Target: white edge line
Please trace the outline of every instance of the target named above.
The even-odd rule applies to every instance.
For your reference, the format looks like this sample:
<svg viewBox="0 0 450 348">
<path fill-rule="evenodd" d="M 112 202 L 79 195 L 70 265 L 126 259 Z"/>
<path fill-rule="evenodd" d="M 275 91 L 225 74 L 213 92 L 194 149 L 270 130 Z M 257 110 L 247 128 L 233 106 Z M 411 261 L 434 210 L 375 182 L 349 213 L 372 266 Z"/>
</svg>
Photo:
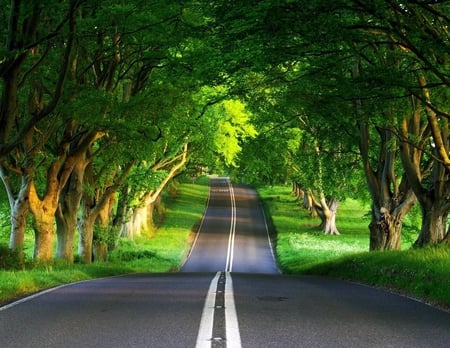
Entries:
<svg viewBox="0 0 450 348">
<path fill-rule="evenodd" d="M 20 304 L 34 299 L 46 294 L 67 286 L 79 283 L 87 282 L 87 280 L 79 282 L 61 285 L 50 288 L 33 294 L 20 299 L 13 302 L 0 307 L 0 311 L 6 310 L 10 308 Z"/>
<path fill-rule="evenodd" d="M 276 258 L 269 232 L 266 216 L 264 209 L 262 205 L 260 205 L 260 209 L 262 213 L 264 221 L 266 232 L 270 249 L 272 256 L 273 259 L 278 272 L 279 273 L 281 274 L 282 273 L 278 267 Z"/>
<path fill-rule="evenodd" d="M 226 336 L 227 347 L 240 348 L 241 346 L 241 340 L 238 321 L 234 298 L 233 288 L 231 274 L 226 271 L 225 294 L 224 302 L 225 308 Z"/>
<path fill-rule="evenodd" d="M 214 316 L 215 304 L 217 285 L 221 272 L 217 272 L 215 276 L 211 282 L 206 298 L 203 309 L 198 333 L 196 343 L 196 348 L 211 348 L 211 343 L 213 328 L 213 322 Z"/>
<path fill-rule="evenodd" d="M 37 292 L 33 294 L 27 296 L 5 305 L 0 307 L 0 312 L 25 302 L 27 302 L 46 294 L 47 294 L 65 287 L 68 287 L 74 285 L 106 279 L 120 277 L 125 277 L 131 274 L 122 274 L 118 275 L 112 276 L 107 277 L 95 278 L 77 281 L 56 286 L 43 290 Z"/>
<path fill-rule="evenodd" d="M 183 269 L 182 268 L 187 261 L 191 255 L 195 247 L 202 228 L 209 205 L 211 196 L 211 184 L 209 187 L 208 198 L 206 203 L 204 212 L 202 216 L 200 224 L 193 242 L 188 254 L 185 259 L 184 263 L 180 266 L 180 269 Z"/>
</svg>

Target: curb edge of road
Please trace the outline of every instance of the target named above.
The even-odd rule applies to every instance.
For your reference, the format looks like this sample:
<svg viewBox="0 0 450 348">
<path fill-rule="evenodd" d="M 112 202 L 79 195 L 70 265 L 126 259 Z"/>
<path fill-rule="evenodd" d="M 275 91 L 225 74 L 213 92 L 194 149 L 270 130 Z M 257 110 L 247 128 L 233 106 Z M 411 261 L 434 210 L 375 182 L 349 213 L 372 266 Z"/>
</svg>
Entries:
<svg viewBox="0 0 450 348">
<path fill-rule="evenodd" d="M 98 278 L 94 278 L 76 281 L 58 285 L 48 288 L 32 293 L 28 294 L 9 300 L 5 301 L 4 303 L 0 303 L 0 312 L 6 310 L 22 303 L 27 302 L 34 299 L 46 294 L 57 290 L 66 287 L 78 284 L 87 283 L 87 282 L 100 280 L 119 277 L 124 277 L 130 274 L 119 274 L 121 275 L 116 275 Z"/>
</svg>

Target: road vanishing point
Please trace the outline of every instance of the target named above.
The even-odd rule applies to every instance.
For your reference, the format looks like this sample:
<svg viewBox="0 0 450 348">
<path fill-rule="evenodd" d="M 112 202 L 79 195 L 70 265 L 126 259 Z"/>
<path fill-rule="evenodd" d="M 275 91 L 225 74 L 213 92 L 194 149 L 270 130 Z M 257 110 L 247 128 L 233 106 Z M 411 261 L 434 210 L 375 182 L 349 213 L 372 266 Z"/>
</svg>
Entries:
<svg viewBox="0 0 450 348">
<path fill-rule="evenodd" d="M 213 178 L 211 182 L 207 207 L 190 254 L 180 272 L 163 274 L 135 274 L 75 283 L 47 290 L 0 308 L 0 346 L 24 348 L 115 347 L 194 347 L 227 347 L 231 348 L 296 347 L 409 347 L 450 347 L 450 313 L 429 306 L 418 301 L 367 286 L 316 276 L 289 276 L 280 274 L 276 264 L 263 210 L 255 190 L 245 186 L 232 185 L 228 178 Z"/>
</svg>

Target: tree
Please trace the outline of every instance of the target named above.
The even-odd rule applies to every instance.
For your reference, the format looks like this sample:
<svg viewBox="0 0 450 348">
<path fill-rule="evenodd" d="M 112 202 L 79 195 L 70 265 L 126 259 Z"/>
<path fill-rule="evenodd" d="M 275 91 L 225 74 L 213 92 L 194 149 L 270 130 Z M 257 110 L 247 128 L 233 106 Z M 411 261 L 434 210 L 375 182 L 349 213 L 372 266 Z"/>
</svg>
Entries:
<svg viewBox="0 0 450 348">
<path fill-rule="evenodd" d="M 409 183 L 417 198 L 422 210 L 422 228 L 415 245 L 435 244 L 445 240 L 447 218 L 450 206 L 447 199 L 449 191 L 448 173 L 450 168 L 449 164 L 448 115 L 446 108 L 449 87 L 447 53 L 449 48 L 448 37 L 449 7 L 445 3 L 439 2 L 422 3 L 412 2 L 397 4 L 390 1 L 382 1 L 376 6 L 365 4 L 360 4 L 367 18 L 371 18 L 370 24 L 360 22 L 356 27 L 367 35 L 372 42 L 379 42 L 379 46 L 388 46 L 395 56 L 400 56 L 401 67 L 405 67 L 404 75 L 398 81 L 396 85 L 403 89 L 404 98 L 410 101 L 409 106 L 404 106 L 405 112 L 399 112 L 399 122 L 394 126 L 395 134 L 399 138 L 402 162 Z M 431 89 L 436 93 L 431 98 Z"/>
<path fill-rule="evenodd" d="M 40 133 L 38 124 L 52 116 L 60 103 L 67 78 L 70 60 L 74 45 L 74 38 L 76 27 L 76 14 L 82 1 L 68 1 L 61 4 L 53 2 L 44 5 L 36 3 L 30 4 L 12 0 L 10 7 L 4 8 L 9 24 L 6 30 L 2 32 L 6 45 L 2 51 L 3 58 L 0 64 L 0 71 L 2 82 L 2 94 L 0 116 L 0 172 L 7 191 L 11 210 L 11 229 L 10 248 L 22 248 L 26 217 L 30 208 L 29 199 L 35 197 L 35 182 L 36 160 L 43 149 L 48 135 L 47 129 Z M 60 168 L 57 163 L 52 170 L 52 174 L 58 172 Z M 47 72 L 51 70 L 57 74 L 50 77 Z M 57 191 L 57 186 L 50 189 Z M 43 260 L 48 256 L 43 255 Z"/>
</svg>

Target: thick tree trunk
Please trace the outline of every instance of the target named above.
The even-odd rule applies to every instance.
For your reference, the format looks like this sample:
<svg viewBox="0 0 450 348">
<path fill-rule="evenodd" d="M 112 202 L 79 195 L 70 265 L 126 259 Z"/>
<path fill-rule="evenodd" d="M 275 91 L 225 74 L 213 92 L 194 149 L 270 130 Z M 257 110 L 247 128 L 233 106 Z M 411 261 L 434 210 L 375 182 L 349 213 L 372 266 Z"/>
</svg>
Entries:
<svg viewBox="0 0 450 348">
<path fill-rule="evenodd" d="M 448 229 L 446 235 L 443 240 L 442 243 L 445 244 L 450 244 L 450 226 L 449 224 Z"/>
<path fill-rule="evenodd" d="M 74 244 L 77 225 L 77 216 L 78 210 L 73 211 L 67 208 L 63 212 L 59 208 L 56 217 L 56 227 L 57 243 L 56 258 L 64 260 L 69 263 L 73 263 L 74 259 Z"/>
<path fill-rule="evenodd" d="M 316 217 L 320 215 L 319 211 L 318 211 L 316 206 L 314 203 L 314 198 L 312 193 L 306 190 L 304 190 L 303 201 L 303 207 L 309 211 L 311 217 Z"/>
<path fill-rule="evenodd" d="M 156 228 L 162 224 L 164 220 L 166 210 L 165 207 L 164 203 L 162 199 L 162 195 L 160 194 L 157 198 L 152 209 L 152 213 L 151 220 L 153 228 L 152 231 L 154 232 Z M 151 208 L 150 206 L 149 209 Z M 154 225 L 156 224 L 157 226 Z"/>
<path fill-rule="evenodd" d="M 134 233 L 133 235 L 134 227 L 134 223 L 133 216 L 134 212 L 130 207 L 127 214 L 128 218 L 125 219 L 121 230 L 121 237 L 123 237 L 132 240 L 134 239 Z"/>
<path fill-rule="evenodd" d="M 34 255 L 34 259 L 39 263 L 47 264 L 52 262 L 54 254 L 53 250 L 54 246 L 55 239 L 55 235 L 54 214 L 42 214 L 38 216 L 34 215 L 35 219 L 34 223 L 35 225 L 35 240 Z"/>
<path fill-rule="evenodd" d="M 79 233 L 78 249 L 78 253 L 81 263 L 88 264 L 92 263 L 93 249 L 94 222 L 91 215 L 84 208 L 78 225 Z"/>
<path fill-rule="evenodd" d="M 29 185 L 23 179 L 23 184 L 16 199 L 11 199 L 10 202 L 11 212 L 10 219 L 11 225 L 11 229 L 9 245 L 10 249 L 18 251 L 20 256 L 23 257 L 24 238 L 25 234 L 26 226 L 26 220 L 29 213 Z"/>
<path fill-rule="evenodd" d="M 94 261 L 99 262 L 106 262 L 108 258 L 108 246 L 106 242 L 94 242 L 93 253 Z"/>
<path fill-rule="evenodd" d="M 77 225 L 77 221 L 72 220 L 67 218 L 61 219 L 57 217 L 56 219 L 57 231 L 57 242 L 56 257 L 69 263 L 73 263 L 74 259 L 74 252 L 75 234 Z"/>
<path fill-rule="evenodd" d="M 422 205 L 422 223 L 420 232 L 418 237 L 414 244 L 415 247 L 421 247 L 432 244 L 436 244 L 440 243 L 444 241 L 446 236 L 446 230 L 448 213 L 443 212 L 442 207 L 437 200 L 426 206 Z"/>
<path fill-rule="evenodd" d="M 87 163 L 84 155 L 84 160 L 78 161 L 73 170 L 69 180 L 64 190 L 61 194 L 59 207 L 56 213 L 57 232 L 57 258 L 62 259 L 72 264 L 74 260 L 74 244 L 77 226 L 78 213 L 83 192 L 83 181 L 84 173 Z"/>
<path fill-rule="evenodd" d="M 56 257 L 72 264 L 74 260 L 74 243 L 77 225 L 77 216 L 81 197 L 81 193 L 70 190 L 72 183 L 68 183 L 69 187 L 68 191 L 62 194 L 59 208 L 58 208 L 55 216 L 56 220 L 57 249 L 56 253 Z"/>
<path fill-rule="evenodd" d="M 126 223 L 127 211 L 127 202 L 129 197 L 130 187 L 126 185 L 124 185 L 121 189 L 119 194 L 118 197 L 119 197 L 117 205 L 116 213 L 113 220 L 113 225 L 119 229 L 120 229 L 122 225 Z"/>
<path fill-rule="evenodd" d="M 24 239 L 26 227 L 26 219 L 28 215 L 29 211 L 28 202 L 22 202 L 24 201 L 15 203 L 11 211 L 10 221 L 11 223 L 11 228 L 9 244 L 9 248 L 21 252 L 23 251 L 24 243 Z"/>
<path fill-rule="evenodd" d="M 404 217 L 403 213 L 399 214 L 390 214 L 386 208 L 377 209 L 373 207 L 372 212 L 372 220 L 369 225 L 370 235 L 370 250 L 374 251 L 377 250 L 401 250 L 401 238 L 402 222 Z"/>
<path fill-rule="evenodd" d="M 339 201 L 331 197 L 328 202 L 323 199 L 321 200 L 322 214 L 320 214 L 322 221 L 322 227 L 325 234 L 336 235 L 340 235 L 336 225 L 336 215 L 339 204 Z"/>
<path fill-rule="evenodd" d="M 304 192 L 300 185 L 296 182 L 294 180 L 293 185 L 293 192 L 297 198 L 298 200 L 302 201 L 304 198 Z"/>
<path fill-rule="evenodd" d="M 114 244 L 114 238 L 115 236 L 114 229 L 111 222 L 112 220 L 112 212 L 115 201 L 115 195 L 111 195 L 109 198 L 107 203 L 102 206 L 98 213 L 97 224 L 94 228 L 93 247 L 94 261 L 104 262 L 108 260 L 108 244 Z"/>
<path fill-rule="evenodd" d="M 20 179 L 21 185 L 16 195 L 13 183 L 15 181 L 11 179 L 10 174 L 6 169 L 0 165 L 0 177 L 4 185 L 7 195 L 10 208 L 10 223 L 11 225 L 9 243 L 9 248 L 19 253 L 19 256 L 22 260 L 23 256 L 24 239 L 26 227 L 26 220 L 29 213 L 29 192 L 30 186 L 28 181 L 22 176 Z"/>
<path fill-rule="evenodd" d="M 58 204 L 59 192 L 53 189 L 48 189 L 44 199 L 40 199 L 36 190 L 35 184 L 32 180 L 30 183 L 30 193 L 29 198 L 30 209 L 33 215 L 34 219 L 35 240 L 34 255 L 35 260 L 42 263 L 50 263 L 53 258 L 53 250 L 55 238 L 55 215 Z"/>
<path fill-rule="evenodd" d="M 128 239 L 133 239 L 142 235 L 143 233 L 150 236 L 155 228 L 153 222 L 153 203 L 152 203 L 145 206 L 136 208 L 131 211 L 132 216 L 129 222 L 124 225 L 123 233 Z"/>
</svg>

